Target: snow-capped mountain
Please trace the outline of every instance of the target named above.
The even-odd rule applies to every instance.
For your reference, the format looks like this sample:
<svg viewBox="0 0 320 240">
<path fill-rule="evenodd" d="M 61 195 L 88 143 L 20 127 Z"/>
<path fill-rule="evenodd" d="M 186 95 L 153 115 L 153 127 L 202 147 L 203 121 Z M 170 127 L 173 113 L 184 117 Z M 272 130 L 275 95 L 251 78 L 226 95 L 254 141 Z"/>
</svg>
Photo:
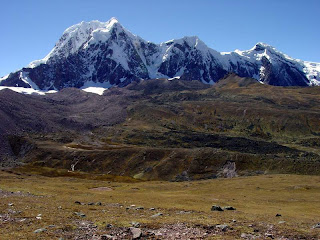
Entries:
<svg viewBox="0 0 320 240">
<path fill-rule="evenodd" d="M 198 37 L 187 37 L 158 44 L 146 41 L 125 29 L 114 17 L 113 18 L 107 22 L 92 21 L 79 23 L 66 29 L 62 36 L 50 53 L 43 59 L 32 62 L 26 67 L 0 79 L 0 86 L 8 86 L 30 88 L 37 90 L 59 90 L 66 87 L 74 87 L 78 88 L 97 87 L 107 88 L 115 85 L 124 86 L 135 80 L 143 79 L 179 77 L 183 80 L 197 80 L 207 83 L 212 84 L 228 73 L 233 72 L 242 77 L 252 77 L 263 83 L 284 86 L 297 86 L 320 85 L 320 63 L 307 62 L 291 58 L 266 44 L 258 43 L 252 49 L 245 51 L 224 52 L 220 53 L 208 47 Z"/>
</svg>

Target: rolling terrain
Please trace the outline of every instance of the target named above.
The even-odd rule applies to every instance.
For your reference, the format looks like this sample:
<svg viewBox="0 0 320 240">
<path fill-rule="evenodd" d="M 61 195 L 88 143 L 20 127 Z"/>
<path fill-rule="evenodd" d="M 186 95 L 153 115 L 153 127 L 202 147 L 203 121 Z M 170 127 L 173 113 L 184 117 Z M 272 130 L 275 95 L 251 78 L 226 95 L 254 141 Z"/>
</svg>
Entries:
<svg viewBox="0 0 320 240">
<path fill-rule="evenodd" d="M 40 96 L 28 96 L 16 93 L 9 90 L 0 91 L 2 124 L 0 129 L 2 133 L 2 166 L 22 166 L 27 172 L 29 167 L 47 167 L 71 170 L 72 164 L 75 170 L 100 174 L 131 177 L 143 180 L 160 180 L 179 181 L 243 175 L 253 175 L 267 173 L 283 173 L 319 175 L 320 158 L 319 153 L 319 142 L 320 126 L 318 122 L 319 116 L 319 88 L 277 87 L 261 84 L 251 78 L 240 78 L 232 73 L 212 87 L 196 81 L 166 80 L 148 80 L 133 83 L 124 88 L 110 88 L 101 96 L 76 89 L 65 89 L 57 93 Z"/>
</svg>

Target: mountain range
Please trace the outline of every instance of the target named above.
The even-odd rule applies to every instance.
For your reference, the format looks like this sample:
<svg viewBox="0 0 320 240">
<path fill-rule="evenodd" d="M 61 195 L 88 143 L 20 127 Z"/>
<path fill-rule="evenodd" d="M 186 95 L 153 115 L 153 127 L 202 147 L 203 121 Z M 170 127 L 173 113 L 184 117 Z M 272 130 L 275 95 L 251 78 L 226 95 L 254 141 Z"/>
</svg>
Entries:
<svg viewBox="0 0 320 240">
<path fill-rule="evenodd" d="M 253 78 L 264 84 L 280 86 L 307 86 L 320 85 L 320 63 L 315 63 L 294 59 L 280 52 L 273 47 L 263 43 L 257 43 L 252 49 L 245 51 L 236 50 L 232 52 L 219 52 L 210 48 L 196 36 L 186 37 L 157 44 L 147 41 L 125 29 L 117 19 L 113 18 L 106 22 L 93 21 L 80 23 L 67 28 L 50 53 L 44 59 L 33 61 L 27 66 L 0 79 L 0 86 L 31 88 L 35 90 L 59 90 L 69 87 L 81 88 L 96 87 L 108 88 L 112 86 L 125 86 L 134 81 L 138 81 L 142 79 L 173 78 L 179 78 L 183 80 L 197 80 L 207 84 L 213 84 L 229 73 L 235 73 L 241 77 L 248 77 Z"/>
</svg>

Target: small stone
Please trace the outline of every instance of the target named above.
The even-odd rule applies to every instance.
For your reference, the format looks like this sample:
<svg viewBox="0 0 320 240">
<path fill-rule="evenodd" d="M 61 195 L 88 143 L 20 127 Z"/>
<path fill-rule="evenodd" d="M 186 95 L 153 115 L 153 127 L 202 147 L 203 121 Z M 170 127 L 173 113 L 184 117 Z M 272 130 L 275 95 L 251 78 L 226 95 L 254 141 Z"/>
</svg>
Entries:
<svg viewBox="0 0 320 240">
<path fill-rule="evenodd" d="M 224 232 L 228 230 L 227 229 L 230 227 L 228 225 L 224 224 L 222 225 L 216 225 L 216 228 L 218 228 Z"/>
<path fill-rule="evenodd" d="M 320 228 L 320 223 L 318 223 L 312 227 L 315 229 L 316 228 Z"/>
<path fill-rule="evenodd" d="M 238 222 L 234 219 L 231 221 L 234 223 Z"/>
<path fill-rule="evenodd" d="M 153 208 L 149 208 L 150 211 L 155 211 L 157 209 Z"/>
<path fill-rule="evenodd" d="M 62 209 L 62 206 L 58 206 L 58 209 Z"/>
<path fill-rule="evenodd" d="M 45 228 L 41 228 L 36 230 L 35 229 L 34 233 L 39 233 L 47 231 L 47 229 Z"/>
<path fill-rule="evenodd" d="M 188 211 L 182 211 L 178 212 L 178 214 L 190 214 L 192 212 Z"/>
<path fill-rule="evenodd" d="M 112 228 L 114 226 L 112 224 L 108 224 L 107 223 L 106 228 Z"/>
<path fill-rule="evenodd" d="M 83 213 L 79 212 L 74 212 L 75 215 L 82 217 L 86 217 L 87 216 Z"/>
<path fill-rule="evenodd" d="M 131 221 L 131 225 L 136 228 L 139 228 L 140 227 L 140 223 L 138 222 L 133 221 L 132 223 Z"/>
<path fill-rule="evenodd" d="M 269 238 L 273 238 L 272 239 L 274 238 L 272 234 L 270 233 L 265 233 L 265 236 Z"/>
<path fill-rule="evenodd" d="M 137 207 L 136 210 L 143 210 L 145 208 L 143 207 L 139 206 L 141 207 Z"/>
<path fill-rule="evenodd" d="M 110 235 L 106 234 L 101 236 L 101 240 L 107 240 L 114 239 L 114 237 Z"/>
<path fill-rule="evenodd" d="M 154 236 L 155 234 L 153 231 L 149 230 L 148 229 L 145 233 L 146 236 Z"/>
<path fill-rule="evenodd" d="M 14 206 L 14 204 L 13 203 L 9 203 L 8 206 Z"/>
<path fill-rule="evenodd" d="M 254 229 L 253 232 L 255 232 L 255 233 L 259 232 L 259 229 Z"/>
<path fill-rule="evenodd" d="M 281 217 L 282 215 L 278 213 L 277 215 L 276 213 L 276 217 Z"/>
<path fill-rule="evenodd" d="M 89 202 L 88 205 L 94 205 L 94 203 L 93 202 Z"/>
<path fill-rule="evenodd" d="M 101 206 L 103 204 L 101 202 L 97 202 L 96 204 L 97 206 Z"/>
<path fill-rule="evenodd" d="M 278 224 L 282 224 L 286 223 L 286 221 L 279 221 Z"/>
<path fill-rule="evenodd" d="M 224 211 L 221 207 L 217 205 L 214 205 L 211 207 L 211 211 Z"/>
<path fill-rule="evenodd" d="M 242 233 L 240 237 L 242 238 L 251 239 L 252 235 L 250 234 Z"/>
<path fill-rule="evenodd" d="M 54 225 L 50 225 L 47 227 L 51 228 L 55 228 L 56 226 Z"/>
<path fill-rule="evenodd" d="M 133 227 L 130 227 L 130 232 L 131 232 L 133 236 L 132 239 L 137 239 L 141 237 L 142 233 L 141 229 Z"/>
<path fill-rule="evenodd" d="M 235 210 L 237 209 L 231 206 L 227 206 L 222 209 L 227 210 Z"/>
<path fill-rule="evenodd" d="M 82 204 L 80 201 L 75 201 L 75 204 L 83 205 Z"/>
<path fill-rule="evenodd" d="M 156 218 L 163 215 L 162 213 L 158 213 L 156 214 L 155 214 L 150 217 L 155 218 Z"/>
</svg>

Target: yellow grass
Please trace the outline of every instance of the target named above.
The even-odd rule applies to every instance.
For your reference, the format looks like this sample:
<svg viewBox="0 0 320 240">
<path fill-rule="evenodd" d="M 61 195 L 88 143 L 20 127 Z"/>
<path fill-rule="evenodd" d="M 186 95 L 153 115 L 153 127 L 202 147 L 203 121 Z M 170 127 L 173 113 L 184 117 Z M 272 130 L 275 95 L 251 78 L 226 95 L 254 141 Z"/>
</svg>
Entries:
<svg viewBox="0 0 320 240">
<path fill-rule="evenodd" d="M 215 238 L 229 239 L 240 238 L 241 233 L 248 233 L 253 232 L 253 225 L 263 231 L 273 224 L 280 236 L 304 236 L 315 239 L 320 237 L 320 231 L 312 228 L 320 219 L 320 176 L 288 175 L 266 175 L 250 177 L 242 177 L 230 179 L 219 179 L 189 182 L 140 182 L 126 183 L 66 177 L 57 177 L 53 178 L 35 175 L 20 175 L 1 171 L 0 176 L 0 189 L 14 192 L 18 191 L 29 192 L 36 196 L 13 196 L 5 197 L 0 194 L 0 214 L 8 213 L 8 209 L 22 212 L 14 215 L 18 219 L 26 218 L 26 222 L 0 222 L 0 239 L 57 239 L 61 237 L 73 239 L 72 234 L 78 227 L 76 223 L 79 220 L 91 221 L 98 226 L 98 233 L 106 232 L 105 225 L 109 223 L 121 227 L 128 227 L 132 221 L 140 222 L 144 227 L 156 228 L 166 224 L 182 222 L 192 225 L 199 224 L 209 226 L 226 223 L 235 229 Z M 230 205 L 236 208 L 236 211 L 213 212 L 210 209 L 213 204 L 224 206 Z M 103 191 L 91 190 L 97 187 L 108 187 L 114 189 L 111 191 Z M 125 209 L 132 204 L 138 206 L 144 206 L 143 210 Z M 45 227 L 49 231 L 35 234 L 34 230 Z M 73 212 L 80 212 L 87 214 L 85 218 L 78 217 Z M 163 216 L 156 218 L 151 218 L 152 214 L 162 212 Z M 102 206 L 87 205 L 90 202 L 102 202 Z M 86 205 L 76 205 L 74 201 L 80 201 Z M 42 214 L 40 220 L 35 219 L 38 214 Z M 276 213 L 281 213 L 282 217 L 275 217 Z M 190 213 L 181 214 L 181 211 L 190 211 Z M 47 225 L 56 225 L 51 230 Z M 148 209 L 156 208 L 155 212 Z M 232 223 L 233 218 L 238 222 Z M 15 204 L 10 207 L 8 203 Z M 285 220 L 283 224 L 278 223 Z"/>
</svg>

